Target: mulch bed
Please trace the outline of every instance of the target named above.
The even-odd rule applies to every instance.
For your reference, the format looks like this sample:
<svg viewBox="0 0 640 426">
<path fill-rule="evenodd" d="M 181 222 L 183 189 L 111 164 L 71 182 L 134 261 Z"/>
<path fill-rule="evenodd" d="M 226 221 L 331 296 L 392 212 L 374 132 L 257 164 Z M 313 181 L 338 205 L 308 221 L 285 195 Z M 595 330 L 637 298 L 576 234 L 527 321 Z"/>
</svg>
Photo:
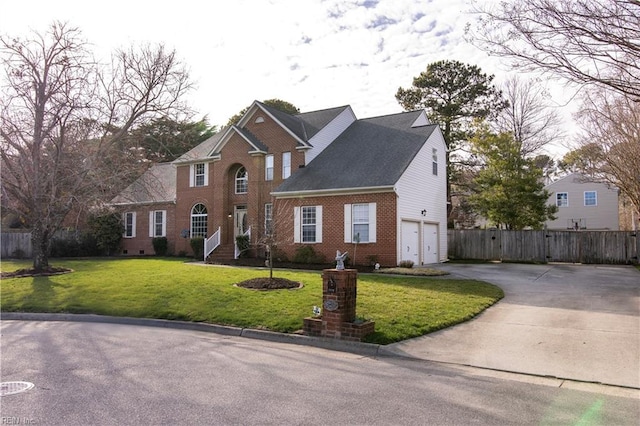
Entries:
<svg viewBox="0 0 640 426">
<path fill-rule="evenodd" d="M 295 289 L 302 288 L 302 283 L 282 278 L 256 278 L 248 280 L 236 284 L 236 286 L 249 289 L 260 290 L 289 289 Z"/>
<path fill-rule="evenodd" d="M 74 270 L 60 267 L 50 267 L 44 270 L 24 269 L 20 269 L 15 271 L 7 272 L 0 272 L 0 278 L 16 278 L 31 277 L 46 276 L 59 275 L 72 272 Z"/>
</svg>

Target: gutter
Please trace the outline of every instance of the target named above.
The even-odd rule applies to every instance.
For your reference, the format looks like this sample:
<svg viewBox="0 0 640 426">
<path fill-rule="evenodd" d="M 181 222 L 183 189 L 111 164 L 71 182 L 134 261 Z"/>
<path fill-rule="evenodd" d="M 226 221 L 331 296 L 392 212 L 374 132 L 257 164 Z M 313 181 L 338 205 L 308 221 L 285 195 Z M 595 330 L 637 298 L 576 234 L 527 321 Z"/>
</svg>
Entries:
<svg viewBox="0 0 640 426">
<path fill-rule="evenodd" d="M 271 192 L 270 195 L 274 197 L 283 199 L 290 198 L 308 197 L 315 196 L 332 196 L 337 195 L 360 194 L 385 193 L 388 192 L 396 192 L 396 189 L 394 185 L 390 185 L 386 186 L 365 187 L 343 188 L 337 188 L 314 190 L 287 191 L 283 192 Z"/>
</svg>

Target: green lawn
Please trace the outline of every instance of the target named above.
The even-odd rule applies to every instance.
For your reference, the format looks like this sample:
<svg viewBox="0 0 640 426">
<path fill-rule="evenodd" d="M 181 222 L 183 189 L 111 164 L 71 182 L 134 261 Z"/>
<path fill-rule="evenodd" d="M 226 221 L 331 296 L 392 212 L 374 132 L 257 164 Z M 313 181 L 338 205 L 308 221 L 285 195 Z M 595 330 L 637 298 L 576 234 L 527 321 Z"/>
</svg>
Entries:
<svg viewBox="0 0 640 426">
<path fill-rule="evenodd" d="M 178 258 L 129 259 L 54 260 L 51 265 L 74 269 L 73 273 L 44 277 L 2 279 L 0 283 L 1 311 L 87 313 L 116 316 L 173 319 L 269 330 L 290 333 L 301 329 L 304 318 L 312 315 L 313 306 L 322 304 L 322 272 L 283 270 L 273 271 L 275 276 L 302 282 L 305 287 L 295 290 L 254 291 L 236 287 L 232 284 L 251 278 L 268 276 L 268 269 L 197 265 Z M 358 274 L 357 316 L 375 320 L 376 332 L 366 338 L 368 342 L 386 344 L 421 335 L 468 320 L 503 297 L 502 289 L 482 281 L 449 279 L 436 277 L 394 276 L 378 274 Z M 10 271 L 29 267 L 31 263 L 24 261 L 2 261 L 2 271 Z"/>
</svg>

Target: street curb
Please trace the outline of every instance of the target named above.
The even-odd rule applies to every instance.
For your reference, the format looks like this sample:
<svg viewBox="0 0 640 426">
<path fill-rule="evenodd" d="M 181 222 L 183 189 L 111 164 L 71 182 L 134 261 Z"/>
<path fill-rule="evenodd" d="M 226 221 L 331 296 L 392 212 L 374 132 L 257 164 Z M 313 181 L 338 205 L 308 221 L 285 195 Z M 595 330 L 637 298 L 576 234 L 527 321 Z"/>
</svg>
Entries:
<svg viewBox="0 0 640 426">
<path fill-rule="evenodd" d="M 398 356 L 380 346 L 382 345 L 308 336 L 299 334 L 289 334 L 253 329 L 184 321 L 127 317 L 120 317 L 89 314 L 45 313 L 11 312 L 0 312 L 0 320 L 41 321 L 50 321 L 87 322 L 157 327 L 207 332 L 223 335 L 248 338 L 268 341 L 301 345 L 352 353 L 367 356 Z"/>
</svg>

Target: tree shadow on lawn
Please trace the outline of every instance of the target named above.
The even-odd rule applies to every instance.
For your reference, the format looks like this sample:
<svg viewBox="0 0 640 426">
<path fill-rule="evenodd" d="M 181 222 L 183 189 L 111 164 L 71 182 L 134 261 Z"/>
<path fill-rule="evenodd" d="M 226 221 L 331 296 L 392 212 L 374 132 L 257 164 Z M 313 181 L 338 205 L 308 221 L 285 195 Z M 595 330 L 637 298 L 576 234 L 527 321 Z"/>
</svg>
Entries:
<svg viewBox="0 0 640 426">
<path fill-rule="evenodd" d="M 31 281 L 31 292 L 25 294 L 22 298 L 22 304 L 19 310 L 26 312 L 53 312 L 60 311 L 55 308 L 60 305 L 59 295 L 60 297 L 60 291 L 72 287 L 72 285 L 67 283 L 61 283 L 51 279 L 50 276 L 40 276 L 23 279 L 26 286 L 29 280 Z M 21 280 L 17 285 L 23 284 Z"/>
</svg>

